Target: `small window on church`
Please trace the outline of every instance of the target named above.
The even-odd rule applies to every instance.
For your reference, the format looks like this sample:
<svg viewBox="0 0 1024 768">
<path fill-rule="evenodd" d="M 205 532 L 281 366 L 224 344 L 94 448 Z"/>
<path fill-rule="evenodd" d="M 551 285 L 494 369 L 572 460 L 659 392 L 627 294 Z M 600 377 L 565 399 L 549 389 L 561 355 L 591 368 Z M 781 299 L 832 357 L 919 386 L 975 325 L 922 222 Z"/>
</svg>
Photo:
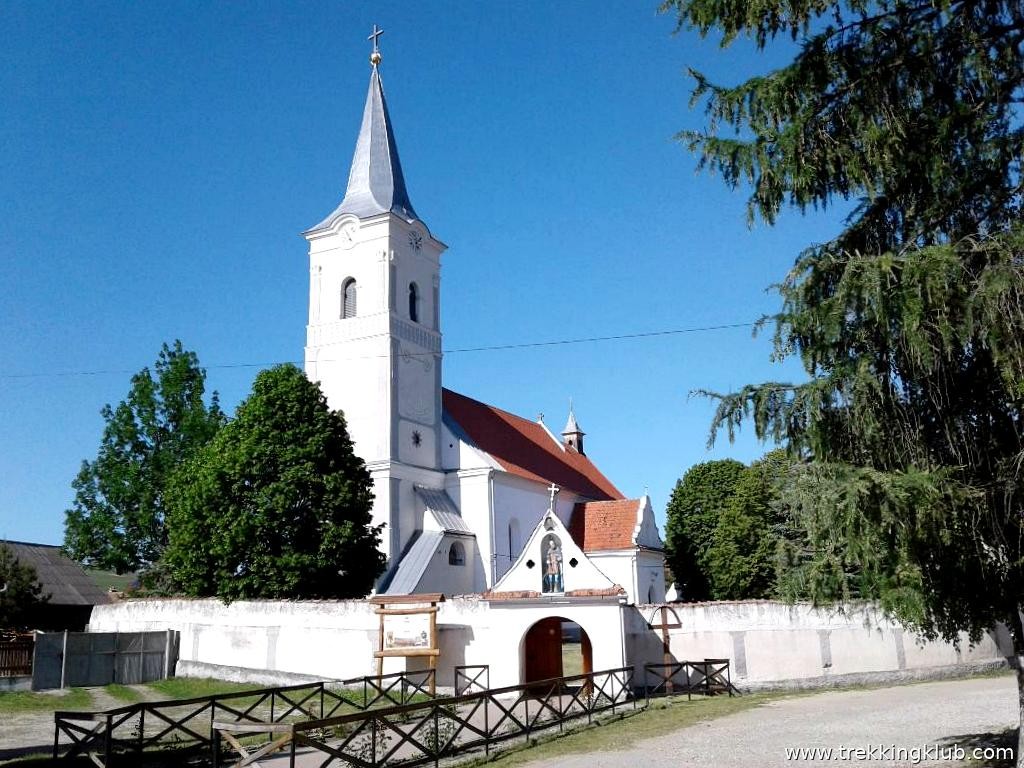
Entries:
<svg viewBox="0 0 1024 768">
<path fill-rule="evenodd" d="M 419 322 L 419 298 L 417 285 L 414 282 L 409 284 L 409 295 L 408 299 L 409 303 L 409 317 L 412 322 Z"/>
<path fill-rule="evenodd" d="M 448 557 L 449 565 L 457 566 L 461 566 L 465 565 L 465 551 L 463 545 L 459 542 L 453 542 L 450 547 Z"/>
<path fill-rule="evenodd" d="M 342 294 L 341 319 L 351 318 L 356 316 L 357 295 L 357 285 L 355 279 L 349 278 L 343 283 Z"/>
</svg>

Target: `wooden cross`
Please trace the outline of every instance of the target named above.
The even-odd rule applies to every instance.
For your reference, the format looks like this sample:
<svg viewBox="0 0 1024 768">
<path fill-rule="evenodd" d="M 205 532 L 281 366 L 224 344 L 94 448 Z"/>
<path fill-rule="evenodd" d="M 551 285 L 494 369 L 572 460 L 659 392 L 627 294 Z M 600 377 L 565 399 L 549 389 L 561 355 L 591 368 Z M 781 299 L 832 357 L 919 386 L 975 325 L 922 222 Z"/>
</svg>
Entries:
<svg viewBox="0 0 1024 768">
<path fill-rule="evenodd" d="M 553 512 L 555 508 L 555 498 L 561 489 L 553 483 L 547 489 L 550 494 L 550 508 Z"/>
<path fill-rule="evenodd" d="M 383 34 L 384 30 L 378 28 L 376 24 L 374 24 L 372 33 L 367 39 L 373 41 L 373 53 L 379 53 L 378 42 L 378 38 Z"/>
<path fill-rule="evenodd" d="M 663 604 L 654 611 L 648 624 L 654 629 L 660 629 L 662 638 L 663 648 L 663 661 L 665 665 L 665 669 L 671 671 L 672 657 L 670 645 L 669 629 L 680 628 L 681 626 L 678 616 L 673 609 Z M 669 673 L 666 683 L 666 691 L 671 692 L 673 688 L 671 677 Z M 660 624 L 654 624 L 654 619 L 660 611 L 661 616 L 661 620 Z M 668 618 L 670 612 L 674 620 L 674 623 L 669 623 Z"/>
</svg>

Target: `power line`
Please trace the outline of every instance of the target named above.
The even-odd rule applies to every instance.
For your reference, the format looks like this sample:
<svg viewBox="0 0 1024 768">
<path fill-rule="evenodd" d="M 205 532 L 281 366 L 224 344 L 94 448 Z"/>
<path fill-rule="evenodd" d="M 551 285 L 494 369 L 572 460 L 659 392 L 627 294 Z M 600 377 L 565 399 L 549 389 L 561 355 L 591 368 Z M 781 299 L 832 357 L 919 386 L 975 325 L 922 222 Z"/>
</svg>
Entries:
<svg viewBox="0 0 1024 768">
<path fill-rule="evenodd" d="M 442 350 L 442 354 L 446 355 L 481 352 L 502 351 L 616 341 L 641 339 L 754 327 L 757 322 L 740 322 L 723 324 L 614 335 L 558 339 L 552 340 L 457 348 Z M 88 370 L 0 374 L 0 380 L 110 375 L 117 374 L 135 374 L 137 370 L 123 369 Z M 305 362 L 297 359 L 271 362 L 253 363 L 233 363 L 202 365 L 206 370 L 217 370 L 251 368 L 264 368 L 289 362 L 300 366 Z M 388 355 L 370 355 L 341 358 L 320 358 L 316 362 L 338 362 L 342 360 L 374 359 Z M 404 353 L 404 357 L 428 356 L 433 353 Z"/>
</svg>

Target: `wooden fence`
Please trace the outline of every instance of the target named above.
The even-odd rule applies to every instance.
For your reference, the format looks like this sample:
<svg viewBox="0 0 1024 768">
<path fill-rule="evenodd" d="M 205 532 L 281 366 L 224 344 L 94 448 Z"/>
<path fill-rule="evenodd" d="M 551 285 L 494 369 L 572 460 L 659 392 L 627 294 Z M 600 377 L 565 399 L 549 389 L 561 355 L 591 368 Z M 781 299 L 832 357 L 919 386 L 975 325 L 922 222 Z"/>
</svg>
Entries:
<svg viewBox="0 0 1024 768">
<path fill-rule="evenodd" d="M 32 663 L 34 647 L 34 642 L 31 636 L 15 636 L 14 639 L 0 639 L 0 677 L 9 677 L 28 676 L 32 674 Z"/>
<path fill-rule="evenodd" d="M 55 712 L 53 759 L 85 757 L 97 766 L 107 768 L 117 761 L 122 765 L 140 765 L 144 755 L 171 751 L 177 754 L 212 752 L 215 721 L 270 724 L 328 718 L 343 712 L 368 710 L 374 707 L 393 707 L 430 696 L 429 691 L 434 679 L 434 670 L 415 672 L 262 689 L 182 700 L 137 703 L 99 712 Z"/>
</svg>

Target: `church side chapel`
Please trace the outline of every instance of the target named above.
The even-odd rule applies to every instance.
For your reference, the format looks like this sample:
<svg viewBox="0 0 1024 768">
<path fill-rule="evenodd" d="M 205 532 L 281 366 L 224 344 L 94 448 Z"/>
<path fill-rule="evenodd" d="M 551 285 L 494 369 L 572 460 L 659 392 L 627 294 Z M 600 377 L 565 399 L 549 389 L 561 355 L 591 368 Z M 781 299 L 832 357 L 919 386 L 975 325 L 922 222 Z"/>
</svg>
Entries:
<svg viewBox="0 0 1024 768">
<path fill-rule="evenodd" d="M 414 209 L 404 177 L 379 71 L 382 58 L 376 42 L 382 32 L 374 28 L 369 89 L 344 197 L 333 211 L 304 234 L 309 244 L 310 293 L 305 362 L 306 376 L 320 383 L 331 407 L 344 412 L 356 451 L 366 462 L 375 483 L 374 524 L 385 523 L 382 545 L 389 564 L 374 591 L 385 596 L 438 593 L 450 596 L 476 594 L 493 601 L 599 598 L 635 604 L 664 601 L 663 549 L 648 496 L 628 500 L 585 454 L 584 434 L 571 407 L 562 434 L 554 435 L 542 420 L 529 420 L 442 387 L 440 258 L 446 247 Z"/>
</svg>

